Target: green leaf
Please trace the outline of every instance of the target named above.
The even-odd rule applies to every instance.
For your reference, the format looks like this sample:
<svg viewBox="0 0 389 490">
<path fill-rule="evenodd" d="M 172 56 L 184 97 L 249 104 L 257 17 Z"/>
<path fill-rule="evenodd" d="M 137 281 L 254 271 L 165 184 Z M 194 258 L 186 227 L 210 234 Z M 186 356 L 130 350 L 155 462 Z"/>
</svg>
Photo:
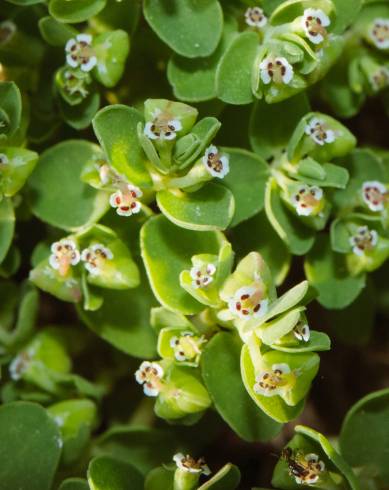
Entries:
<svg viewBox="0 0 389 490">
<path fill-rule="evenodd" d="M 85 162 L 94 158 L 101 159 L 101 150 L 95 145 L 83 140 L 68 140 L 51 147 L 42 154 L 34 171 L 29 180 L 29 195 L 33 212 L 39 219 L 52 225 L 67 230 L 74 230 L 97 221 L 106 211 L 108 207 L 108 196 L 105 192 L 95 190 L 81 181 L 80 177 Z"/>
<path fill-rule="evenodd" d="M 76 37 L 78 33 L 75 29 L 69 26 L 58 21 L 52 17 L 48 16 L 40 18 L 38 25 L 40 32 L 43 38 L 46 42 L 52 46 L 60 47 L 64 47 L 67 41 L 72 38 Z"/>
<path fill-rule="evenodd" d="M 206 482 L 197 489 L 200 490 L 235 490 L 238 486 L 240 482 L 240 473 L 239 468 L 235 465 L 229 463 L 224 466 L 213 476 Z"/>
<path fill-rule="evenodd" d="M 99 293 L 103 299 L 103 305 L 96 311 L 83 311 L 79 306 L 78 311 L 81 318 L 92 331 L 121 351 L 132 356 L 140 358 L 154 358 L 156 351 L 156 336 L 153 330 L 149 326 L 149 309 L 156 304 L 144 276 L 139 287 L 134 289 L 122 291 L 118 291 L 105 289 L 101 289 Z"/>
<path fill-rule="evenodd" d="M 89 490 L 89 486 L 86 480 L 81 479 L 77 478 L 70 478 L 65 480 L 61 483 L 61 484 L 58 490 Z"/>
<path fill-rule="evenodd" d="M 308 281 L 302 281 L 271 303 L 267 312 L 264 316 L 259 319 L 261 324 L 265 322 L 269 319 L 281 314 L 302 302 L 307 295 L 308 291 L 309 285 Z"/>
<path fill-rule="evenodd" d="M 389 389 L 384 389 L 369 394 L 354 404 L 347 414 L 343 422 L 339 440 L 341 452 L 343 456 L 349 464 L 355 467 L 367 467 L 372 474 L 380 479 L 385 487 L 389 482 L 389 472 L 386 455 L 389 450 L 389 427 L 387 422 L 389 418 Z"/>
<path fill-rule="evenodd" d="M 170 470 L 164 467 L 157 467 L 151 471 L 147 476 L 145 483 L 145 490 L 162 490 L 160 489 L 169 490 L 174 490 L 174 476 L 175 472 L 174 470 Z"/>
<path fill-rule="evenodd" d="M 73 23 L 79 23 L 87 20 L 101 11 L 105 6 L 107 0 L 83 0 L 81 4 L 79 0 L 50 0 L 49 7 L 49 12 L 58 22 Z"/>
<path fill-rule="evenodd" d="M 312 330 L 310 332 L 310 338 L 308 342 L 298 343 L 301 345 L 287 345 L 280 343 L 272 344 L 271 348 L 284 352 L 295 353 L 328 351 L 331 347 L 331 339 L 324 332 L 320 332 Z"/>
<path fill-rule="evenodd" d="M 5 139 L 13 135 L 18 128 L 21 122 L 22 112 L 22 104 L 21 95 L 18 87 L 14 82 L 4 81 L 0 83 L 0 113 L 1 115 L 0 120 L 3 124 L 0 128 L 0 140 Z"/>
<path fill-rule="evenodd" d="M 308 157 L 300 162 L 297 168 L 297 174 L 294 173 L 290 175 L 303 182 L 310 185 L 316 185 L 320 187 L 333 187 L 343 189 L 347 186 L 349 178 L 349 174 L 347 169 L 330 163 L 325 163 L 321 165 L 316 163 L 323 171 L 321 179 L 317 174 L 315 178 L 312 174 L 312 163 L 315 161 Z M 311 176 L 307 175 L 310 171 Z"/>
<path fill-rule="evenodd" d="M 345 29 L 353 23 L 359 14 L 363 4 L 363 0 L 332 0 L 335 6 L 336 12 L 335 21 L 332 27 L 333 32 L 338 34 L 342 33 Z"/>
<path fill-rule="evenodd" d="M 11 245 L 14 233 L 15 223 L 14 209 L 12 203 L 11 199 L 7 199 L 3 198 L 0 202 L 0 263 L 4 260 Z"/>
<path fill-rule="evenodd" d="M 305 255 L 311 248 L 315 240 L 315 236 L 314 231 L 304 226 L 299 219 L 288 210 L 284 205 L 281 199 L 279 190 L 274 179 L 270 179 L 267 184 L 265 194 L 265 208 L 267 216 L 271 224 L 279 236 L 286 244 L 292 254 L 299 255 Z"/>
<path fill-rule="evenodd" d="M 275 281 L 276 285 L 280 285 L 284 280 L 289 270 L 291 258 L 289 251 L 285 244 L 279 237 L 274 230 L 267 219 L 265 211 L 263 211 L 247 221 L 240 224 L 231 231 L 230 239 L 238 258 L 245 256 L 251 251 L 256 251 L 260 253 L 268 265 Z M 255 230 L 261 230 L 260 234 Z"/>
<path fill-rule="evenodd" d="M 332 251 L 331 249 L 329 237 L 325 235 L 319 235 L 314 246 L 307 256 L 304 265 L 305 273 L 312 286 L 316 288 L 319 294 L 317 300 L 325 307 L 331 309 L 340 309 L 344 308 L 353 302 L 358 296 L 365 286 L 365 275 L 351 276 L 347 267 L 344 255 Z"/>
<path fill-rule="evenodd" d="M 253 106 L 250 121 L 249 135 L 250 137 L 250 143 L 254 151 L 266 159 L 275 155 L 286 148 L 296 126 L 299 121 L 310 109 L 309 101 L 305 93 L 294 96 L 284 101 L 273 104 L 268 104 L 262 100 L 257 100 Z"/>
<path fill-rule="evenodd" d="M 78 130 L 87 128 L 91 124 L 92 120 L 100 106 L 100 94 L 95 91 L 91 91 L 87 97 L 82 102 L 75 105 L 70 105 L 66 100 L 61 97 L 58 98 L 58 103 L 61 114 L 66 123 L 73 128 Z"/>
<path fill-rule="evenodd" d="M 205 384 L 219 413 L 223 418 L 240 437 L 247 441 L 266 441 L 276 436 L 281 428 L 280 424 L 276 423 L 256 407 L 243 386 L 240 371 L 240 360 L 241 343 L 238 338 L 231 333 L 220 332 L 207 343 L 201 359 L 202 374 Z"/>
<path fill-rule="evenodd" d="M 97 138 L 113 168 L 120 174 L 125 175 L 129 181 L 136 185 L 147 186 L 151 186 L 152 182 L 145 165 L 146 159 L 137 136 L 137 129 L 138 123 L 143 122 L 143 117 L 136 109 L 122 105 L 111 105 L 99 111 L 96 115 L 93 121 L 93 127 Z"/>
<path fill-rule="evenodd" d="M 47 411 L 59 428 L 61 433 L 61 437 L 63 442 L 62 457 L 62 464 L 67 465 L 74 463 L 80 458 L 88 443 L 89 443 L 91 431 L 96 422 L 97 408 L 93 402 L 87 399 L 81 400 L 73 399 L 75 400 L 66 400 L 55 404 L 48 407 Z"/>
<path fill-rule="evenodd" d="M 0 429 L 1 439 L 0 456 L 2 463 L 0 467 L 0 479 L 2 488 L 24 490 L 51 490 L 54 476 L 58 465 L 61 452 L 61 440 L 58 428 L 48 415 L 44 408 L 35 403 L 25 402 L 16 402 L 0 406 Z"/>
<path fill-rule="evenodd" d="M 229 148 L 222 148 L 222 151 L 228 154 L 230 168 L 229 173 L 223 178 L 222 182 L 233 194 L 235 202 L 235 212 L 230 225 L 232 227 L 249 218 L 261 211 L 264 205 L 264 198 L 266 182 L 269 176 L 269 169 L 267 164 L 258 156 L 245 150 Z"/>
<path fill-rule="evenodd" d="M 232 218 L 234 211 L 234 198 L 231 192 L 227 189 L 219 184 L 211 182 L 204 185 L 201 189 L 194 192 L 187 193 L 177 190 L 158 191 L 157 196 L 157 204 L 165 216 L 176 225 L 191 230 L 205 231 L 218 230 L 223 230 L 227 228 Z"/>
<path fill-rule="evenodd" d="M 96 453 L 100 455 L 109 455 L 113 457 L 129 463 L 136 467 L 138 471 L 145 475 L 163 461 L 169 461 L 177 447 L 177 442 L 173 434 L 169 431 L 165 429 L 146 428 L 127 425 L 118 425 L 109 429 L 98 438 L 96 442 Z"/>
<path fill-rule="evenodd" d="M 36 165 L 38 158 L 38 154 L 32 151 L 21 148 L 6 147 L 3 152 L 8 158 L 8 162 L 5 169 L 1 169 L 0 184 L 0 191 L 7 197 L 13 197 L 23 186 Z"/>
<path fill-rule="evenodd" d="M 248 104 L 253 101 L 254 97 L 252 91 L 252 74 L 254 67 L 254 62 L 257 54 L 258 46 L 258 37 L 256 33 L 252 32 L 245 32 L 240 34 L 232 41 L 223 55 L 218 66 L 216 74 L 216 91 L 219 98 L 223 101 L 230 104 Z"/>
<path fill-rule="evenodd" d="M 179 278 L 181 271 L 191 268 L 191 257 L 196 254 L 208 253 L 217 255 L 220 247 L 225 239 L 219 232 L 195 232 L 176 227 L 163 216 L 158 216 L 149 219 L 141 230 L 141 241 L 142 255 L 151 287 L 156 297 L 162 305 L 174 311 L 186 314 L 194 314 L 203 309 L 203 305 L 196 300 L 180 287 Z"/>
<path fill-rule="evenodd" d="M 294 308 L 290 310 L 285 313 L 281 314 L 276 318 L 272 320 L 267 323 L 261 325 L 255 332 L 260 339 L 267 345 L 271 346 L 278 341 L 285 335 L 286 335 L 296 326 L 299 321 L 301 317 L 302 307 L 298 308 Z"/>
<path fill-rule="evenodd" d="M 223 14 L 218 0 L 207 0 L 200 2 L 194 2 L 191 0 L 170 0 L 168 4 L 159 0 L 146 0 L 144 3 L 144 15 L 150 26 L 162 40 L 178 54 L 190 58 L 205 57 L 211 55 L 215 50 L 218 44 L 222 34 L 223 24 Z"/>
<path fill-rule="evenodd" d="M 208 57 L 204 58 L 190 59 L 174 54 L 170 59 L 168 65 L 167 74 L 169 81 L 173 88 L 173 93 L 177 99 L 190 102 L 196 102 L 208 100 L 216 97 L 216 71 L 221 57 L 228 46 L 236 34 L 237 30 L 237 23 L 235 17 L 227 16 L 224 20 L 224 25 L 222 37 L 214 53 Z"/>
<path fill-rule="evenodd" d="M 94 38 L 93 43 L 97 59 L 97 63 L 93 71 L 97 80 L 106 87 L 110 88 L 115 86 L 123 75 L 125 64 L 130 48 L 129 36 L 125 31 L 121 30 L 103 32 Z"/>
<path fill-rule="evenodd" d="M 94 458 L 89 464 L 88 469 L 88 482 L 91 490 L 143 490 L 143 476 L 132 465 L 110 457 L 104 456 Z"/>
</svg>

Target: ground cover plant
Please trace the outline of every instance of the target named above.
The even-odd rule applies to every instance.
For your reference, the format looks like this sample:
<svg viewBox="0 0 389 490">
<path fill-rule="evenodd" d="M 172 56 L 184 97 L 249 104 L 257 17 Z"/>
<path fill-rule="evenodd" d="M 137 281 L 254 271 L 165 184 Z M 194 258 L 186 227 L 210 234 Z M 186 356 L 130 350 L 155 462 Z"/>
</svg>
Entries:
<svg viewBox="0 0 389 490">
<path fill-rule="evenodd" d="M 327 490 L 387 490 L 389 486 L 389 331 L 389 142 L 389 2 L 381 0 L 1 0 L 0 15 L 0 490 L 290 490 L 309 487 Z"/>
</svg>

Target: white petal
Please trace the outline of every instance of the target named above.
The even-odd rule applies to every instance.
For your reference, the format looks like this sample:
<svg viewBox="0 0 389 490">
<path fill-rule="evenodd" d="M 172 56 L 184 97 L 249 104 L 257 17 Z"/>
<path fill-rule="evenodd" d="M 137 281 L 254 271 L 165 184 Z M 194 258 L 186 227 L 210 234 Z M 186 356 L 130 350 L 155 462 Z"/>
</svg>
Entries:
<svg viewBox="0 0 389 490">
<path fill-rule="evenodd" d="M 79 42 L 82 42 L 86 43 L 90 45 L 92 41 L 92 36 L 88 34 L 79 34 L 76 36 L 76 40 Z"/>
<path fill-rule="evenodd" d="M 176 137 L 176 133 L 174 131 L 170 131 L 169 134 L 167 134 L 163 132 L 161 132 L 161 136 L 160 138 L 161 140 L 165 140 L 169 141 L 175 139 Z"/>
<path fill-rule="evenodd" d="M 119 197 L 121 202 L 122 200 L 122 195 L 121 191 L 117 191 L 111 195 L 109 199 L 110 206 L 114 208 L 116 208 L 120 205 L 116 202 L 117 197 L 118 199 Z"/>
<path fill-rule="evenodd" d="M 80 259 L 80 254 L 78 250 L 74 250 L 73 255 L 75 256 L 73 257 L 72 257 L 70 262 L 72 266 L 73 265 L 77 265 L 79 263 Z"/>
<path fill-rule="evenodd" d="M 182 130 L 182 124 L 180 120 L 176 119 L 169 121 L 168 124 L 169 126 L 173 126 L 174 130 L 174 131 L 178 132 L 178 131 Z"/>
<path fill-rule="evenodd" d="M 132 215 L 133 214 L 133 210 L 129 207 L 128 209 L 124 209 L 120 207 L 117 207 L 116 212 L 119 216 L 122 216 L 127 217 Z"/>
<path fill-rule="evenodd" d="M 299 202 L 296 207 L 296 211 L 299 216 L 309 216 L 312 214 L 313 210 L 313 208 L 308 206 L 305 206 L 303 207 L 300 202 Z"/>
<path fill-rule="evenodd" d="M 280 363 L 276 364 L 273 364 L 272 366 L 272 370 L 274 371 L 278 370 L 281 371 L 282 374 L 289 374 L 291 371 L 289 365 L 285 363 Z"/>
<path fill-rule="evenodd" d="M 150 397 L 154 397 L 158 396 L 159 392 L 159 389 L 155 387 L 151 386 L 146 383 L 143 386 L 144 394 Z"/>
<path fill-rule="evenodd" d="M 49 258 L 49 264 L 53 269 L 58 270 L 59 268 L 59 263 L 58 259 L 56 255 L 52 254 Z"/>
<path fill-rule="evenodd" d="M 262 81 L 264 84 L 268 84 L 271 83 L 272 79 L 269 73 L 267 68 L 261 68 L 260 73 L 260 77 Z"/>
<path fill-rule="evenodd" d="M 281 61 L 283 65 L 285 68 L 285 72 L 283 76 L 282 75 L 282 79 L 285 84 L 289 84 L 293 77 L 293 68 L 292 66 L 285 58 L 281 57 L 280 58 L 276 58 L 276 61 Z"/>
<path fill-rule="evenodd" d="M 325 141 L 326 143 L 330 143 L 334 142 L 336 138 L 335 137 L 335 132 L 333 130 L 329 129 L 327 130 L 326 131 L 326 136 Z"/>
<path fill-rule="evenodd" d="M 145 124 L 144 131 L 144 135 L 148 137 L 150 139 L 158 139 L 158 137 L 151 129 L 151 128 L 153 125 L 153 123 L 152 122 L 148 122 Z"/>
<path fill-rule="evenodd" d="M 378 232 L 377 234 L 376 230 L 370 230 L 371 240 L 371 245 L 374 246 L 377 244 L 378 240 Z"/>
<path fill-rule="evenodd" d="M 207 272 L 209 275 L 213 275 L 216 271 L 216 267 L 215 265 L 210 263 L 209 265 L 208 263 L 206 270 L 207 268 Z"/>
<path fill-rule="evenodd" d="M 265 299 L 260 302 L 260 307 L 258 311 L 253 313 L 254 318 L 259 318 L 263 316 L 268 310 L 268 299 Z"/>
<path fill-rule="evenodd" d="M 175 348 L 173 347 L 177 347 L 176 346 L 179 341 L 179 337 L 175 336 L 174 336 L 170 339 L 169 343 L 170 347 Z"/>
<path fill-rule="evenodd" d="M 87 63 L 82 63 L 80 66 L 82 71 L 87 72 L 91 71 L 96 65 L 97 63 L 97 59 L 95 56 L 91 56 L 88 61 Z"/>
<path fill-rule="evenodd" d="M 137 201 L 135 202 L 135 206 L 131 207 L 131 210 L 132 214 L 138 214 L 141 210 L 141 203 Z"/>
<path fill-rule="evenodd" d="M 185 457 L 182 453 L 178 453 L 173 456 L 173 462 L 174 460 L 178 468 L 183 469 L 187 469 L 182 465 L 182 461 Z"/>
<path fill-rule="evenodd" d="M 129 183 L 127 187 L 130 192 L 134 192 L 137 198 L 142 196 L 143 194 L 143 193 L 140 188 L 137 187 Z"/>
<path fill-rule="evenodd" d="M 155 369 L 157 376 L 159 376 L 161 378 L 163 377 L 164 371 L 162 367 L 157 363 L 153 363 L 155 362 L 151 363 L 151 367 L 154 369 Z"/>
<path fill-rule="evenodd" d="M 65 50 L 66 52 L 70 52 L 74 46 L 76 46 L 77 43 L 75 39 L 69 39 L 66 44 L 65 46 Z"/>
<path fill-rule="evenodd" d="M 198 274 L 200 271 L 200 278 L 202 274 L 201 268 L 196 266 L 193 266 L 190 271 L 190 275 L 192 279 L 197 279 L 199 278 Z"/>
<path fill-rule="evenodd" d="M 352 249 L 353 253 L 358 256 L 362 256 L 364 255 L 364 251 L 357 246 L 354 246 Z"/>
<path fill-rule="evenodd" d="M 78 67 L 79 63 L 78 61 L 73 59 L 71 55 L 67 55 L 66 57 L 66 61 L 68 65 L 74 68 Z"/>
<path fill-rule="evenodd" d="M 178 351 L 176 351 L 175 354 L 175 359 L 178 361 L 182 362 L 187 360 L 186 356 Z"/>
<path fill-rule="evenodd" d="M 209 467 L 205 464 L 203 465 L 202 466 L 202 474 L 204 474 L 206 476 L 210 475 L 212 473 Z"/>
<path fill-rule="evenodd" d="M 219 153 L 218 152 L 218 148 L 214 145 L 210 145 L 206 150 L 205 155 L 205 157 L 208 157 L 210 153 L 215 154 Z"/>
<path fill-rule="evenodd" d="M 381 193 L 385 193 L 387 192 L 387 188 L 386 187 L 382 182 L 378 181 L 365 181 L 363 184 L 363 190 L 365 190 L 367 186 L 368 187 L 376 187 Z"/>
<path fill-rule="evenodd" d="M 323 191 L 320 187 L 314 186 L 313 185 L 310 189 L 311 192 L 313 192 L 313 195 L 316 200 L 321 200 L 323 196 Z"/>
<path fill-rule="evenodd" d="M 324 38 L 322 35 L 322 34 L 319 33 L 314 36 L 308 32 L 307 31 L 307 36 L 310 41 L 314 44 L 319 44 L 323 42 Z"/>
</svg>

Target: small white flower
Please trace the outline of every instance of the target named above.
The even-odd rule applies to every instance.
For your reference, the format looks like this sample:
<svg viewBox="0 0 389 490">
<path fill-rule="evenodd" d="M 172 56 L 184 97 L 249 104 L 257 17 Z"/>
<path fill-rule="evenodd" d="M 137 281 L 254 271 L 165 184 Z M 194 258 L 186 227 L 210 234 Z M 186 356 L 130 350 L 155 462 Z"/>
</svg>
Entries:
<svg viewBox="0 0 389 490">
<path fill-rule="evenodd" d="M 246 10 L 245 15 L 245 21 L 249 26 L 253 27 L 260 28 L 264 27 L 267 23 L 267 18 L 265 15 L 263 10 L 259 7 L 250 7 Z"/>
<path fill-rule="evenodd" d="M 67 64 L 73 68 L 79 68 L 84 72 L 89 72 L 96 66 L 97 62 L 97 58 L 94 53 L 92 46 L 92 36 L 87 34 L 78 34 L 75 38 L 69 39 L 65 46 L 66 58 Z"/>
<path fill-rule="evenodd" d="M 185 455 L 181 453 L 178 453 L 173 456 L 173 460 L 176 462 L 177 468 L 185 472 L 194 473 L 199 473 L 203 474 L 207 476 L 212 473 L 209 468 L 205 463 L 203 458 L 196 460 L 189 455 Z"/>
<path fill-rule="evenodd" d="M 193 266 L 190 271 L 190 275 L 193 280 L 191 285 L 195 288 L 203 288 L 209 285 L 213 281 L 215 272 L 216 272 L 216 268 L 214 264 L 210 263 L 208 264 L 204 264 L 200 266 Z"/>
<path fill-rule="evenodd" d="M 306 35 L 310 41 L 314 44 L 318 44 L 322 43 L 327 35 L 327 31 L 328 30 L 324 29 L 330 25 L 330 19 L 322 10 L 318 9 L 309 8 L 304 10 L 304 13 L 302 19 L 302 27 Z"/>
<path fill-rule="evenodd" d="M 164 373 L 163 369 L 158 363 L 154 362 L 145 361 L 141 363 L 139 369 L 135 373 L 135 378 L 137 382 L 143 386 L 144 393 L 148 396 L 152 397 L 156 397 L 160 392 L 162 384 L 162 380 Z"/>
<path fill-rule="evenodd" d="M 293 69 L 292 65 L 288 62 L 286 58 L 282 57 L 278 57 L 274 58 L 270 56 L 264 59 L 259 65 L 260 75 L 261 80 L 265 84 L 270 84 L 272 81 L 277 84 L 289 84 L 293 77 Z"/>
<path fill-rule="evenodd" d="M 310 186 L 302 184 L 295 194 L 293 194 L 291 198 L 291 202 L 295 208 L 298 215 L 303 216 L 308 216 L 315 213 L 316 215 L 322 204 L 323 193 L 322 189 L 316 186 Z"/>
<path fill-rule="evenodd" d="M 262 288 L 256 285 L 251 286 L 246 286 L 242 287 L 235 292 L 234 297 L 229 300 L 228 305 L 230 310 L 234 315 L 246 320 L 253 318 L 260 318 L 268 311 L 268 299 L 264 297 L 264 292 Z"/>
<path fill-rule="evenodd" d="M 61 276 L 66 276 L 71 266 L 74 266 L 78 264 L 80 260 L 80 253 L 75 242 L 70 239 L 63 239 L 57 242 L 56 242 L 51 245 L 51 254 L 49 258 L 49 263 L 52 268 L 58 271 Z"/>
<path fill-rule="evenodd" d="M 2 153 L 0 153 L 0 167 L 4 165 L 5 166 L 9 164 L 9 160 L 6 154 Z"/>
<path fill-rule="evenodd" d="M 152 115 L 154 120 L 145 124 L 144 130 L 144 134 L 150 139 L 154 140 L 158 139 L 163 140 L 171 140 L 175 139 L 177 135 L 176 133 L 182 129 L 182 125 L 180 120 L 171 118 L 171 116 L 162 112 L 160 109 L 156 109 Z"/>
<path fill-rule="evenodd" d="M 301 322 L 300 322 L 293 328 L 293 333 L 296 339 L 300 341 L 308 342 L 310 338 L 310 329 L 308 324 Z"/>
<path fill-rule="evenodd" d="M 109 200 L 111 207 L 116 208 L 117 215 L 124 216 L 130 216 L 137 213 L 141 210 L 141 204 L 138 200 L 143 194 L 141 190 L 138 187 L 128 184 L 124 190 L 119 190 L 112 194 Z"/>
<path fill-rule="evenodd" d="M 325 466 L 324 462 L 319 459 L 319 456 L 313 453 L 305 455 L 304 459 L 298 459 L 297 463 L 304 469 L 304 471 L 294 475 L 297 484 L 313 485 L 318 482 L 321 473 L 325 470 Z"/>
<path fill-rule="evenodd" d="M 377 91 L 381 90 L 385 88 L 389 85 L 389 69 L 385 66 L 381 66 L 383 67 L 380 67 L 369 77 L 371 85 L 374 91 Z"/>
<path fill-rule="evenodd" d="M 305 127 L 305 134 L 309 135 L 316 143 L 322 146 L 327 143 L 331 143 L 335 141 L 336 137 L 335 138 L 335 133 L 332 129 L 327 129 L 323 121 L 318 118 L 314 117 L 309 121 Z"/>
<path fill-rule="evenodd" d="M 376 181 L 365 181 L 362 186 L 362 197 L 365 203 L 371 211 L 377 212 L 378 211 L 383 211 L 386 204 L 388 200 L 388 191 L 386 187 L 382 182 Z"/>
<path fill-rule="evenodd" d="M 219 151 L 216 146 L 212 145 L 207 148 L 203 157 L 202 156 L 202 161 L 209 173 L 213 176 L 221 179 L 225 177 L 229 172 L 229 159 L 228 155 L 219 153 Z"/>
<path fill-rule="evenodd" d="M 84 263 L 85 267 L 91 275 L 99 275 L 101 271 L 103 265 L 106 260 L 112 260 L 113 255 L 110 249 L 101 244 L 95 244 L 83 250 L 81 254 L 81 259 Z"/>
<path fill-rule="evenodd" d="M 186 361 L 198 361 L 202 351 L 201 348 L 202 344 L 206 343 L 206 340 L 203 336 L 199 337 L 195 335 L 192 332 L 188 331 L 183 333 L 179 336 L 173 336 L 170 340 L 170 346 L 174 352 L 174 356 L 176 360 L 181 362 Z"/>
<path fill-rule="evenodd" d="M 353 253 L 359 256 L 363 256 L 366 251 L 370 251 L 374 248 L 378 241 L 378 233 L 374 230 L 370 230 L 366 225 L 358 228 L 356 234 L 350 237 L 349 240 Z"/>
<path fill-rule="evenodd" d="M 383 50 L 389 49 L 389 19 L 378 18 L 374 20 L 374 21 L 369 33 L 370 38 L 376 47 L 380 49 L 385 49 Z"/>
<path fill-rule="evenodd" d="M 255 383 L 253 387 L 255 393 L 269 397 L 281 394 L 285 389 L 289 381 L 284 377 L 292 372 L 291 371 L 288 365 L 284 363 L 272 365 L 271 370 L 266 370 L 257 375 L 255 379 Z"/>
</svg>

